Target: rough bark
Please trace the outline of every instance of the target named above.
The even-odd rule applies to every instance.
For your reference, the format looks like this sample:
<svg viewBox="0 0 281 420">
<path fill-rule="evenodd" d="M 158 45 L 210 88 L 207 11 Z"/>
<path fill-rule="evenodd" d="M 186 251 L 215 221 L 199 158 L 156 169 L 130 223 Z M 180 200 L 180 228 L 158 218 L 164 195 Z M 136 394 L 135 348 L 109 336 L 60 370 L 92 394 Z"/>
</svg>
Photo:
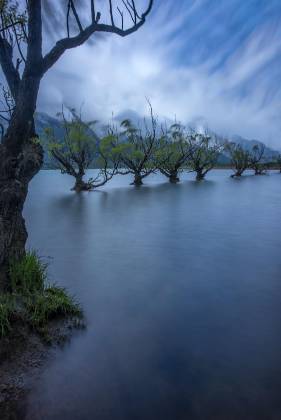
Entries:
<svg viewBox="0 0 281 420">
<path fill-rule="evenodd" d="M 4 145 L 0 145 L 0 241 L 0 291 L 9 288 L 9 267 L 11 260 L 17 259 L 24 255 L 27 237 L 27 233 L 24 220 L 22 213 L 28 190 L 28 184 L 33 177 L 41 168 L 43 161 L 43 154 L 41 146 L 37 143 L 26 143 L 17 157 L 12 157 Z"/>
<path fill-rule="evenodd" d="M 142 177 L 139 173 L 135 173 L 134 176 L 134 180 L 132 184 L 132 185 L 139 186 L 143 185 L 142 178 Z"/>
</svg>

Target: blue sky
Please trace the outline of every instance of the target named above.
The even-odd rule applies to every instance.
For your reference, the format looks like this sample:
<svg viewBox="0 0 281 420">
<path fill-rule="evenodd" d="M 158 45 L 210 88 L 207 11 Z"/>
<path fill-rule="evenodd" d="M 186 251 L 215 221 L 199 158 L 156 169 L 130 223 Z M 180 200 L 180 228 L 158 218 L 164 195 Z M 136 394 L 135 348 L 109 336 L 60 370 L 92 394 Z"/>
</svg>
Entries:
<svg viewBox="0 0 281 420">
<path fill-rule="evenodd" d="M 156 113 L 161 118 L 172 119 L 176 117 L 186 124 L 196 121 L 202 122 L 223 135 L 240 134 L 248 138 L 257 138 L 276 148 L 281 148 L 281 0 L 155 0 L 155 6 L 144 27 L 133 35 L 125 39 L 110 35 L 96 38 L 89 44 L 66 54 L 47 76 L 42 85 L 39 108 L 53 114 L 63 103 L 78 107 L 83 103 L 86 116 L 103 120 L 127 111 L 133 111 L 141 115 L 147 112 L 145 97 L 149 97 Z M 139 8 L 145 7 L 145 0 L 138 0 Z"/>
</svg>

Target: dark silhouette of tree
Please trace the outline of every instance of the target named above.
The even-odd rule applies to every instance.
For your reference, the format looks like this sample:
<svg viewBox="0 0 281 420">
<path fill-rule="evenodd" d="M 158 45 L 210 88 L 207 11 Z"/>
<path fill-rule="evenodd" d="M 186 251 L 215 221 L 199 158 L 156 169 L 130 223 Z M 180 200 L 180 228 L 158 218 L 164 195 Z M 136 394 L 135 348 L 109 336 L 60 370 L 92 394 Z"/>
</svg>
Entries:
<svg viewBox="0 0 281 420">
<path fill-rule="evenodd" d="M 225 148 L 231 160 L 231 163 L 234 170 L 234 174 L 231 175 L 231 177 L 241 177 L 245 170 L 249 168 L 250 162 L 250 156 L 249 151 L 245 150 L 241 145 L 233 142 L 228 142 L 230 143 L 226 143 Z"/>
<path fill-rule="evenodd" d="M 22 212 L 28 189 L 28 184 L 42 166 L 43 160 L 43 152 L 35 131 L 34 119 L 40 82 L 46 73 L 66 51 L 84 44 L 93 35 L 99 33 L 112 33 L 124 37 L 129 35 L 136 31 L 145 23 L 146 19 L 152 8 L 153 0 L 149 0 L 146 10 L 142 13 L 138 11 L 133 0 L 120 1 L 117 9 L 113 10 L 112 0 L 108 0 L 108 18 L 100 13 L 94 0 L 88 0 L 90 12 L 89 21 L 86 25 L 80 16 L 77 0 L 66 0 L 65 20 L 66 24 L 66 36 L 59 40 L 44 56 L 42 49 L 43 34 L 42 27 L 42 0 L 28 0 L 19 4 L 14 0 L 0 0 L 0 64 L 10 92 L 14 102 L 14 108 L 0 147 L 0 289 L 9 287 L 9 264 L 11 259 L 18 259 L 24 255 L 27 233 Z M 21 10 L 22 4 L 26 5 L 26 9 Z"/>
<path fill-rule="evenodd" d="M 179 177 L 179 173 L 183 170 L 187 163 L 187 162 L 191 155 L 191 148 L 190 144 L 187 140 L 188 136 L 184 127 L 180 123 L 176 123 L 171 126 L 169 130 L 163 130 L 163 134 L 160 140 L 159 148 L 156 154 L 157 164 L 158 169 L 162 174 L 168 178 L 171 183 L 176 183 L 180 181 Z"/>
<path fill-rule="evenodd" d="M 261 175 L 265 174 L 266 170 L 266 163 L 264 157 L 265 149 L 265 145 L 261 143 L 258 143 L 253 146 L 251 151 L 249 154 L 249 164 L 250 168 L 254 170 L 256 176 L 257 175 Z"/>
<path fill-rule="evenodd" d="M 119 163 L 119 157 L 114 151 L 116 145 L 115 138 L 110 132 L 104 137 L 100 139 L 94 134 L 93 129 L 96 121 L 85 122 L 72 108 L 71 112 L 71 119 L 67 119 L 63 110 L 60 114 L 64 134 L 63 139 L 57 139 L 52 128 L 47 128 L 45 131 L 48 143 L 48 148 L 54 163 L 63 174 L 67 174 L 75 178 L 75 186 L 71 189 L 77 192 L 85 191 L 89 191 L 104 185 L 114 176 L 117 171 Z M 86 181 L 84 179 L 85 174 L 87 169 L 94 165 L 100 168 L 97 176 Z"/>
<path fill-rule="evenodd" d="M 281 173 L 281 154 L 279 154 L 276 159 L 276 162 L 279 169 L 280 175 Z"/>
<path fill-rule="evenodd" d="M 206 132 L 202 134 L 192 131 L 188 138 L 190 149 L 190 156 L 188 161 L 188 165 L 190 169 L 196 173 L 196 180 L 199 181 L 203 180 L 208 172 L 213 169 L 217 162 L 219 154 L 222 149 L 222 145 L 213 137 Z"/>
</svg>

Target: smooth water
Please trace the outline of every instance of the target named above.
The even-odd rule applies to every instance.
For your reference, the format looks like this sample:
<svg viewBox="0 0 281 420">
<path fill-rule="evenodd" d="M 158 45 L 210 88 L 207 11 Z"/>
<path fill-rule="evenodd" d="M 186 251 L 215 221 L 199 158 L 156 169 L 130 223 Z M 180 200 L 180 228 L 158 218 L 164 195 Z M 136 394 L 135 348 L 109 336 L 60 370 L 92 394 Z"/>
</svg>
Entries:
<svg viewBox="0 0 281 420">
<path fill-rule="evenodd" d="M 229 179 L 230 171 L 213 171 L 205 182 L 195 183 L 189 173 L 179 185 L 171 185 L 159 174 L 146 179 L 146 185 L 139 189 L 129 186 L 130 177 L 117 177 L 102 190 L 78 195 L 69 191 L 73 180 L 55 171 L 43 171 L 33 180 L 25 213 L 30 236 L 29 246 L 40 250 L 40 255 L 53 257 L 50 268 L 51 278 L 74 294 L 83 305 L 87 320 L 87 329 L 74 335 L 72 341 L 49 361 L 43 375 L 29 397 L 26 418 L 50 420 L 108 420 L 267 419 L 281 419 L 281 261 L 280 257 L 281 235 L 281 175 L 273 173 L 269 176 L 246 176 L 239 180 Z"/>
</svg>

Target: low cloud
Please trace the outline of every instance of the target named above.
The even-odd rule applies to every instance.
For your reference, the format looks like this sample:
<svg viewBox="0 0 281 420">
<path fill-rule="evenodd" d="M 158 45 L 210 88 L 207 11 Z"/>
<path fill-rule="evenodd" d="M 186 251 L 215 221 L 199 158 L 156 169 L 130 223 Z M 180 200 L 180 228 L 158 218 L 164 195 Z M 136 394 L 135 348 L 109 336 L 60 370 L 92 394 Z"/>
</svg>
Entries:
<svg viewBox="0 0 281 420">
<path fill-rule="evenodd" d="M 231 0 L 222 7 L 208 0 L 188 1 L 179 2 L 178 7 L 173 0 L 166 0 L 164 7 L 158 3 L 145 25 L 136 33 L 124 39 L 113 35 L 108 35 L 67 53 L 46 76 L 41 86 L 39 108 L 53 115 L 60 109 L 62 103 L 79 108 L 83 102 L 85 116 L 105 121 L 111 118 L 112 113 L 117 114 L 130 110 L 141 115 L 148 113 L 145 97 L 149 97 L 158 117 L 171 119 L 175 116 L 185 124 L 200 118 L 206 120 L 210 128 L 224 135 L 237 133 L 248 138 L 257 138 L 276 148 L 281 148 L 279 136 L 281 125 L 281 99 L 280 82 L 281 38 L 280 21 L 276 17 L 274 1 L 263 10 L 256 11 L 256 18 L 253 10 L 248 22 L 246 18 L 247 6 L 238 9 L 239 0 Z M 235 28 L 229 32 L 228 26 Z M 214 6 L 210 10 L 210 3 Z"/>
</svg>

